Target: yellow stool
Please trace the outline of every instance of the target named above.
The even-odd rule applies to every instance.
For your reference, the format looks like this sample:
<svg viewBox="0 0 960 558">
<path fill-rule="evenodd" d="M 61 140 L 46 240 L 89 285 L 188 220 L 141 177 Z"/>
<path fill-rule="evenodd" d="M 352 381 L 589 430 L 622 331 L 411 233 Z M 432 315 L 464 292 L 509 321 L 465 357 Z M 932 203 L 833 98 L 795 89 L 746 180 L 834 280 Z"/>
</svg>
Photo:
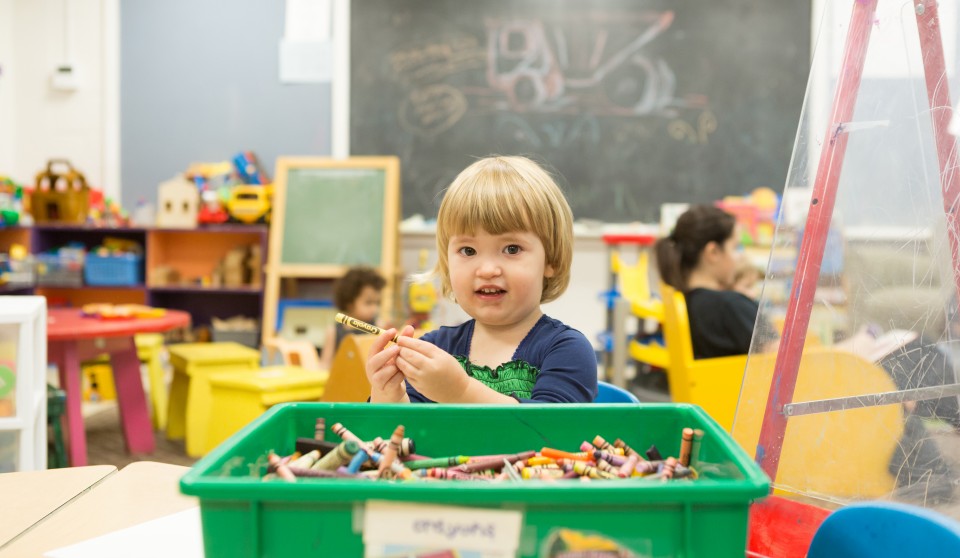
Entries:
<svg viewBox="0 0 960 558">
<path fill-rule="evenodd" d="M 235 373 L 259 368 L 260 352 L 232 341 L 214 343 L 177 344 L 167 347 L 174 373 L 169 396 L 167 435 L 170 439 L 186 439 L 186 453 L 193 457 L 201 456 L 206 446 L 206 437 L 211 417 L 210 375 L 218 373 Z"/>
<path fill-rule="evenodd" d="M 268 367 L 258 370 L 213 375 L 209 378 L 212 398 L 211 419 L 204 449 L 205 454 L 255 419 L 272 406 L 279 403 L 305 401 L 317 401 L 323 393 L 328 376 L 326 371 L 307 370 L 299 367 L 282 365 Z"/>
<path fill-rule="evenodd" d="M 167 424 L 168 398 L 164 371 L 162 363 L 162 353 L 164 349 L 164 335 L 157 333 L 144 333 L 135 335 L 135 342 L 139 359 L 147 368 L 150 390 L 153 425 L 155 429 L 164 430 Z"/>
</svg>

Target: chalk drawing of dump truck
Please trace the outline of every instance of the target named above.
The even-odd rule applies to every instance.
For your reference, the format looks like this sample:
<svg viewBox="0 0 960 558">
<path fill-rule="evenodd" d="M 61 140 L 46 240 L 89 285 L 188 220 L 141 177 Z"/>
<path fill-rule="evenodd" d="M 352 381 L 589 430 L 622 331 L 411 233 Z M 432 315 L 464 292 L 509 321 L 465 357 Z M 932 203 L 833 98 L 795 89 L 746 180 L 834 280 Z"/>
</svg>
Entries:
<svg viewBox="0 0 960 558">
<path fill-rule="evenodd" d="M 675 98 L 675 73 L 662 58 L 644 52 L 644 48 L 670 27 L 674 17 L 673 11 L 648 14 L 639 19 L 639 26 L 632 24 L 628 30 L 623 22 L 612 21 L 601 23 L 585 21 L 575 26 L 545 25 L 541 20 L 487 20 L 487 81 L 490 88 L 504 95 L 507 110 L 539 112 L 561 112 L 574 109 L 586 109 L 598 114 L 642 115 L 655 113 L 678 102 Z"/>
</svg>

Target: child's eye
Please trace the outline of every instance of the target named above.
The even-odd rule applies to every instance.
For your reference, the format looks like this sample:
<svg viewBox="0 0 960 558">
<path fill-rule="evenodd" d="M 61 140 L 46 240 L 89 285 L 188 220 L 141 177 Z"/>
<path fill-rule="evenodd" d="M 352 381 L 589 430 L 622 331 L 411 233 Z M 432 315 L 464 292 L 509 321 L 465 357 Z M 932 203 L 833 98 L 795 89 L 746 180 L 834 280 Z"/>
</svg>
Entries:
<svg viewBox="0 0 960 558">
<path fill-rule="evenodd" d="M 504 252 L 511 255 L 515 255 L 520 253 L 522 248 L 518 245 L 513 244 L 515 245 L 508 245 L 508 246 L 504 248 Z"/>
<path fill-rule="evenodd" d="M 467 256 L 471 256 L 476 254 L 476 250 L 471 247 L 463 247 L 458 250 L 458 252 L 462 255 Z"/>
</svg>

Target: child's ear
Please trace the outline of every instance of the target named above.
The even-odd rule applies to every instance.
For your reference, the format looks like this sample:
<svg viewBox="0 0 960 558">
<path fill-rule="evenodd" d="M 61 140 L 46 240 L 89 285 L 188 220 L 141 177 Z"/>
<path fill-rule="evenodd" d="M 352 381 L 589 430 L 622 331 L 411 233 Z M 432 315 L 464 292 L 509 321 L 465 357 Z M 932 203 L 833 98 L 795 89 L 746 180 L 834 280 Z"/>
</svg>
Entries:
<svg viewBox="0 0 960 558">
<path fill-rule="evenodd" d="M 554 267 L 551 265 L 546 265 L 544 272 L 544 277 L 546 278 L 550 278 L 554 277 L 555 273 L 556 273 Z"/>
</svg>

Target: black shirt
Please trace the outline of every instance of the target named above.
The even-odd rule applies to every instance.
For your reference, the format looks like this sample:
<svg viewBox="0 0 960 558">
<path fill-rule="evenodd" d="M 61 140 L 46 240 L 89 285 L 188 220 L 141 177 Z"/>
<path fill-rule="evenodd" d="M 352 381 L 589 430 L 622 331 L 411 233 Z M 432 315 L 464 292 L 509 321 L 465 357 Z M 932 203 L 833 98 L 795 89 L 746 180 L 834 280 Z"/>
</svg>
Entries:
<svg viewBox="0 0 960 558">
<path fill-rule="evenodd" d="M 718 290 L 695 288 L 685 294 L 694 358 L 698 359 L 748 354 L 759 310 L 759 306 L 757 302 L 736 291 Z M 766 338 L 776 339 L 777 335 L 774 329 L 764 322 L 761 333 Z"/>
</svg>

